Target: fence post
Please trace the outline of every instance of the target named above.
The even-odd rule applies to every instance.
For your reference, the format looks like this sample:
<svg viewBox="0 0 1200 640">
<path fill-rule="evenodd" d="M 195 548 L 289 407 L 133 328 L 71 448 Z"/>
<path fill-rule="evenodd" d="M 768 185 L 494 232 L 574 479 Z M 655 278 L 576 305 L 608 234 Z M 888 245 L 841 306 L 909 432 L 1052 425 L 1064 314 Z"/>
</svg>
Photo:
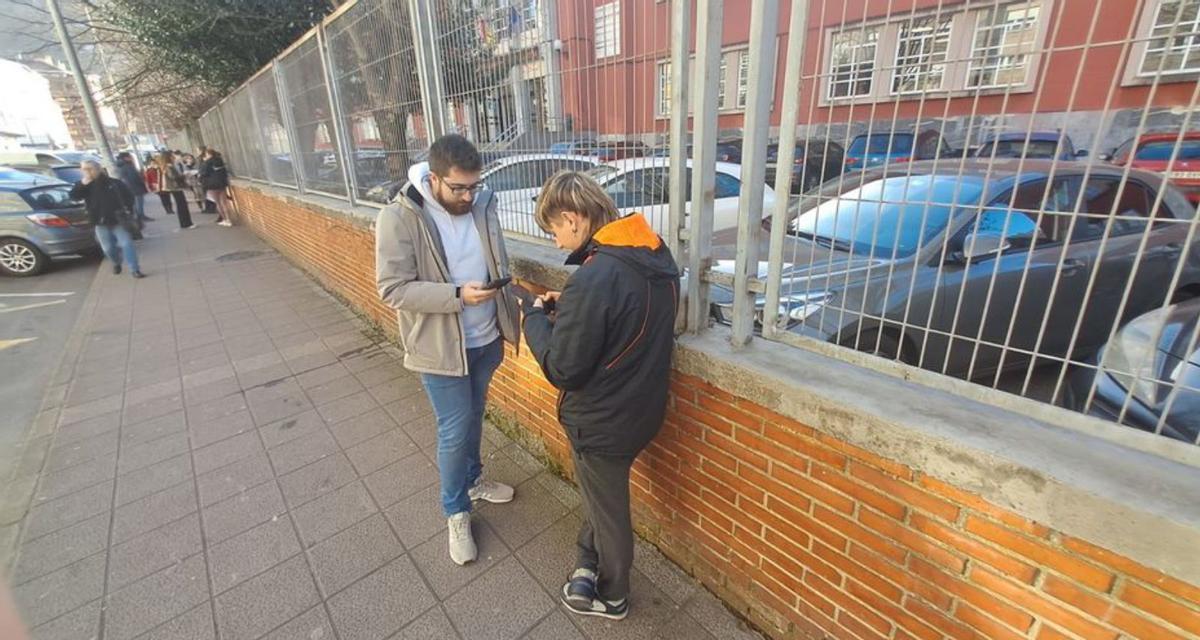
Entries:
<svg viewBox="0 0 1200 640">
<path fill-rule="evenodd" d="M 688 260 L 688 330 L 696 334 L 707 327 L 709 318 L 708 285 L 704 280 L 711 265 L 711 260 L 715 183 L 715 170 L 718 117 L 718 96 L 724 0 L 697 0 L 696 49 L 694 108 L 693 175 L 690 220 L 687 248 Z"/>
<path fill-rule="evenodd" d="M 347 138 L 333 75 L 332 62 L 330 58 L 325 33 L 325 26 L 322 22 L 317 28 L 317 40 L 318 52 L 321 62 L 321 67 L 326 86 L 331 118 L 336 139 L 335 152 L 341 156 L 340 164 L 349 202 L 353 207 L 356 199 L 355 178 L 353 165 L 355 160 L 349 151 L 352 146 Z"/>
<path fill-rule="evenodd" d="M 778 0 L 753 0 L 751 5 L 747 100 L 744 128 L 741 183 L 739 196 L 737 246 L 735 265 L 732 331 L 732 345 L 738 347 L 748 344 L 753 337 L 757 293 L 750 288 L 750 280 L 757 277 L 765 178 L 765 167 L 771 104 L 774 93 L 778 6 Z M 790 171 L 791 162 L 777 162 L 779 170 Z M 777 193 L 775 197 L 787 199 L 788 193 Z"/>
<path fill-rule="evenodd" d="M 285 76 L 276 59 L 272 64 L 272 69 L 275 81 L 276 93 L 279 103 L 281 119 L 288 141 L 290 161 L 298 193 L 303 194 L 305 190 L 303 175 L 300 166 L 300 160 L 298 156 L 298 149 L 291 104 L 287 93 Z"/>
<path fill-rule="evenodd" d="M 670 69 L 671 79 L 671 116 L 668 140 L 670 169 L 669 186 L 669 202 L 668 247 L 677 260 L 683 259 L 680 249 L 686 218 L 686 204 L 688 199 L 687 182 L 688 92 L 688 74 L 689 46 L 691 31 L 691 5 L 693 0 L 672 0 L 671 45 Z"/>
<path fill-rule="evenodd" d="M 797 122 L 799 114 L 804 50 L 807 43 L 808 0 L 792 0 L 787 45 L 787 55 L 784 79 L 777 159 L 789 159 L 795 156 Z M 762 327 L 763 337 L 773 339 L 781 329 L 778 318 L 780 304 L 784 240 L 787 230 L 792 171 L 781 170 L 787 163 L 778 160 L 774 187 L 777 198 L 772 216 L 768 263 L 768 270 L 763 312 Z M 805 152 L 809 152 L 806 143 Z"/>
<path fill-rule="evenodd" d="M 446 133 L 448 120 L 446 112 L 446 102 L 438 50 L 436 16 L 433 4 L 434 0 L 409 0 L 410 16 L 413 32 L 413 40 L 422 100 L 423 116 L 427 137 L 430 142 Z"/>
<path fill-rule="evenodd" d="M 253 126 L 262 162 L 263 179 L 269 184 L 274 184 L 269 170 L 270 160 L 270 156 L 267 145 L 263 136 L 263 129 L 259 120 L 257 100 L 253 88 L 253 82 L 247 84 L 245 89 L 247 92 Z"/>
</svg>

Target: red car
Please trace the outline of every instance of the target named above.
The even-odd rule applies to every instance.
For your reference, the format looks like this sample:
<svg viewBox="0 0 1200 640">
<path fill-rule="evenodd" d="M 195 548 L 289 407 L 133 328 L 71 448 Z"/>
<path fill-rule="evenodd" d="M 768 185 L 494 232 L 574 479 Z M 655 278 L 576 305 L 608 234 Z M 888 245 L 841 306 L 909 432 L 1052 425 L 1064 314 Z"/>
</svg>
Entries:
<svg viewBox="0 0 1200 640">
<path fill-rule="evenodd" d="M 1137 139 L 1136 149 L 1132 139 L 1116 149 L 1112 155 L 1111 161 L 1118 166 L 1123 166 L 1129 161 L 1133 168 L 1161 173 L 1168 172 L 1168 164 L 1175 153 L 1174 162 L 1170 168 L 1169 177 L 1185 194 L 1191 203 L 1200 204 L 1200 132 L 1188 132 L 1181 135 L 1169 132 L 1144 134 Z M 1179 151 L 1175 152 L 1176 143 Z"/>
</svg>

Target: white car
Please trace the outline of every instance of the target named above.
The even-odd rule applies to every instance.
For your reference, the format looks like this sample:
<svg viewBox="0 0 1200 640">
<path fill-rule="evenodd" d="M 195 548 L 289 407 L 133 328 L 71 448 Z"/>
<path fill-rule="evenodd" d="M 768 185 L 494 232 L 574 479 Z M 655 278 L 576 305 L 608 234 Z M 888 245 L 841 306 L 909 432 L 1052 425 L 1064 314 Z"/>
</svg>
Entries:
<svg viewBox="0 0 1200 640">
<path fill-rule="evenodd" d="M 585 171 L 595 168 L 600 162 L 597 158 L 588 156 L 540 153 L 519 155 L 503 158 L 487 166 L 480 178 L 498 198 L 497 212 L 504 229 L 528 235 L 541 236 L 545 235 L 536 224 L 534 217 L 535 207 L 534 198 L 548 179 L 555 173 L 562 170 Z"/>
<path fill-rule="evenodd" d="M 598 164 L 595 159 L 584 156 L 553 156 L 553 158 L 565 158 L 582 165 L 591 162 L 590 173 L 614 200 L 622 216 L 639 211 L 645 215 L 656 232 L 665 236 L 669 215 L 669 159 L 652 157 L 634 158 Z M 499 210 L 502 225 L 506 230 L 533 236 L 548 237 L 534 221 L 535 199 L 542 183 L 522 182 L 523 189 L 513 189 L 508 182 L 490 177 L 495 174 L 485 172 L 483 180 L 500 197 Z M 713 232 L 736 227 L 741 183 L 741 168 L 739 164 L 716 162 Z M 502 160 L 515 174 L 529 176 L 536 172 L 529 169 L 518 169 L 527 163 L 545 160 L 530 160 L 534 155 Z M 770 187 L 764 185 L 763 217 L 771 216 L 776 195 Z M 691 191 L 691 160 L 687 171 L 689 196 Z M 559 169 L 583 170 L 588 167 L 555 166 Z M 685 209 L 690 212 L 690 200 Z M 501 172 L 505 167 L 494 170 Z"/>
</svg>

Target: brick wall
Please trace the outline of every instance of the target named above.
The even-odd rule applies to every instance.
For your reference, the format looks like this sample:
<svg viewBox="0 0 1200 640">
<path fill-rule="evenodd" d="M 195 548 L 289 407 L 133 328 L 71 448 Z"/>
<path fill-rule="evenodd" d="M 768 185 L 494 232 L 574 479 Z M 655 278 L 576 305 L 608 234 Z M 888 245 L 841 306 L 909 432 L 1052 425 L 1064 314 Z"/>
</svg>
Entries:
<svg viewBox="0 0 1200 640">
<path fill-rule="evenodd" d="M 1200 588 L 1148 568 L 1087 541 L 1068 536 L 985 501 L 978 496 L 734 396 L 702 380 L 676 372 L 671 383 L 671 408 L 662 432 L 635 464 L 632 489 L 638 531 L 737 610 L 774 638 L 927 640 L 984 638 L 1054 640 L 1170 640 L 1200 637 Z M 245 189 L 237 190 L 244 218 L 259 235 L 387 330 L 395 330 L 391 312 L 374 297 L 372 236 L 367 226 Z M 519 358 L 510 348 L 491 390 L 492 409 L 544 449 L 548 457 L 569 472 L 568 446 L 555 418 L 555 393 L 526 351 Z"/>
</svg>

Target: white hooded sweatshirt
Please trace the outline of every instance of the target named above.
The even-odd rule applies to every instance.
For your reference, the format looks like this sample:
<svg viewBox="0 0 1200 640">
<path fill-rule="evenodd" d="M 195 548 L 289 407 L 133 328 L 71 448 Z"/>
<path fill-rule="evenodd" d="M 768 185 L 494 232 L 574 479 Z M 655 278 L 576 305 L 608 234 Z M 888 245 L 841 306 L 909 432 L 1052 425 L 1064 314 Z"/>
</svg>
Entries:
<svg viewBox="0 0 1200 640">
<path fill-rule="evenodd" d="M 455 285 L 461 286 L 469 282 L 487 283 L 490 279 L 481 241 L 473 216 L 469 214 L 454 216 L 444 209 L 433 194 L 428 163 L 424 162 L 410 166 L 409 179 L 424 199 L 424 209 L 434 221 L 444 248 L 450 276 Z M 497 322 L 497 304 L 494 299 L 483 304 L 474 306 L 465 306 L 462 315 L 467 349 L 486 346 L 499 338 Z"/>
</svg>

